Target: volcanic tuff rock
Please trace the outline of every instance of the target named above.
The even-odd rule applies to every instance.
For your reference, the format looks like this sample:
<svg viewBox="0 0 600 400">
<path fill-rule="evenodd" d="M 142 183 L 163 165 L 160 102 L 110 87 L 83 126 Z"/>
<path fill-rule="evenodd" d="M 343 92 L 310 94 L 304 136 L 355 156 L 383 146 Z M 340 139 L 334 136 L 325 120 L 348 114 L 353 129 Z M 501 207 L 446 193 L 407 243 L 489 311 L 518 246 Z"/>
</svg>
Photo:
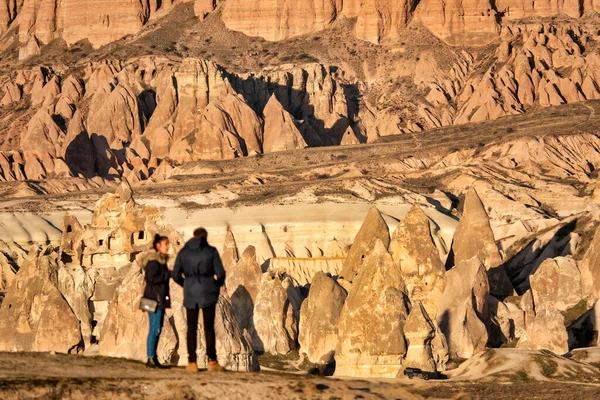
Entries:
<svg viewBox="0 0 600 400">
<path fill-rule="evenodd" d="M 91 346 L 93 330 L 92 320 L 92 314 L 89 306 L 89 302 L 93 295 L 95 283 L 91 277 L 86 272 L 81 265 L 68 264 L 61 266 L 58 271 L 58 288 L 73 311 L 80 324 L 80 328 L 85 347 Z"/>
<path fill-rule="evenodd" d="M 491 2 L 485 1 L 461 1 L 455 0 L 447 2 L 432 0 L 424 0 L 417 6 L 417 18 L 435 35 L 446 42 L 455 45 L 461 44 L 472 45 L 480 45 L 494 40 L 498 35 L 500 29 L 497 23 L 496 11 Z"/>
<path fill-rule="evenodd" d="M 139 305 L 144 289 L 145 284 L 143 270 L 140 264 L 145 265 L 143 261 L 132 264 L 110 304 L 99 338 L 99 353 L 104 356 L 128 358 L 142 361 L 146 359 L 146 348 L 145 344 L 147 336 L 148 317 L 147 313 L 140 312 Z M 172 339 L 176 337 L 167 318 L 159 344 L 159 356 L 161 360 L 170 361 L 178 343 Z M 164 340 L 166 336 L 171 336 L 169 340 Z"/>
<path fill-rule="evenodd" d="M 420 301 L 425 308 L 428 315 L 435 315 L 437 311 L 437 306 L 445 287 L 445 275 L 446 271 L 431 235 L 430 222 L 428 218 L 419 206 L 414 206 L 405 216 L 398 225 L 391 239 L 389 250 L 394 260 L 401 270 L 408 296 L 413 305 Z"/>
<path fill-rule="evenodd" d="M 396 38 L 412 19 L 420 21 L 435 35 L 448 43 L 456 45 L 482 45 L 490 42 L 499 36 L 500 32 L 509 28 L 511 20 L 527 17 L 546 17 L 564 14 L 576 19 L 599 8 L 592 4 L 564 4 L 556 2 L 526 4 L 508 0 L 500 2 L 458 2 L 442 3 L 430 0 L 417 3 L 409 0 L 325 1 L 308 0 L 303 2 L 254 0 L 249 1 L 235 0 L 218 1 L 212 0 L 195 0 L 193 7 L 196 15 L 202 20 L 223 2 L 221 17 L 226 26 L 231 30 L 240 31 L 250 36 L 260 36 L 268 40 L 277 41 L 326 29 L 342 17 L 356 19 L 354 30 L 356 37 L 375 43 L 388 38 Z M 24 58 L 40 52 L 40 47 L 61 36 L 69 45 L 87 38 L 95 48 L 139 31 L 148 21 L 169 11 L 174 3 L 187 1 L 179 0 L 122 3 L 115 0 L 105 0 L 101 5 L 88 0 L 68 0 L 56 4 L 52 1 L 28 0 L 24 1 L 3 1 L 0 5 L 0 34 L 4 33 L 14 21 L 19 25 L 20 57 Z"/>
<path fill-rule="evenodd" d="M 317 272 L 313 277 L 308 296 L 302 304 L 300 315 L 299 336 L 300 352 L 306 355 L 311 363 L 328 364 L 333 361 L 338 339 L 338 324 L 340 315 L 347 296 L 346 292 L 334 279 L 322 272 Z"/>
<path fill-rule="evenodd" d="M 252 334 L 254 330 L 253 321 L 253 317 L 254 309 L 259 291 L 261 286 L 262 272 L 261 268 L 256 259 L 256 250 L 253 246 L 249 246 L 243 253 L 235 267 L 230 269 L 226 278 L 226 282 L 227 292 L 232 304 L 233 312 L 237 320 L 242 331 L 247 330 Z"/>
<path fill-rule="evenodd" d="M 221 255 L 222 262 L 228 276 L 239 260 L 239 255 L 237 247 L 233 233 L 228 229 L 226 236 Z"/>
<path fill-rule="evenodd" d="M 290 37 L 324 29 L 336 18 L 336 2 L 331 0 L 322 1 L 316 0 L 311 0 L 299 2 L 288 0 L 273 2 L 258 0 L 245 1 L 241 0 L 226 0 L 222 17 L 228 29 L 240 31 L 250 36 L 260 36 L 272 41 L 282 40 Z"/>
<path fill-rule="evenodd" d="M 389 229 L 385 221 L 376 207 L 372 207 L 369 211 L 360 229 L 355 238 L 345 261 L 341 276 L 348 281 L 352 282 L 367 262 L 371 253 L 377 241 L 380 240 L 384 248 L 388 248 L 390 241 Z"/>
<path fill-rule="evenodd" d="M 542 263 L 536 272 L 530 277 L 531 283 L 531 294 L 533 299 L 534 317 L 527 322 L 525 330 L 516 347 L 535 350 L 546 349 L 558 354 L 565 354 L 569 349 L 567 332 L 563 312 L 573 308 L 584 299 L 582 291 L 582 281 L 580 273 L 575 260 L 564 258 L 548 259 Z"/>
<path fill-rule="evenodd" d="M 536 312 L 536 316 L 528 325 L 523 335 L 517 344 L 517 348 L 523 349 L 540 350 L 548 350 L 559 355 L 565 354 L 569 351 L 568 342 L 568 335 L 564 323 L 564 316 L 560 312 L 553 308 L 544 308 Z"/>
<path fill-rule="evenodd" d="M 568 258 L 559 257 L 554 259 L 547 259 L 542 263 L 534 274 L 530 276 L 531 286 L 531 290 L 536 310 L 540 309 L 549 304 L 559 311 L 565 311 L 573 307 L 583 299 L 581 274 L 575 260 Z"/>
<path fill-rule="evenodd" d="M 253 338 L 253 346 L 256 351 L 261 352 L 266 352 L 272 354 L 286 354 L 295 349 L 298 335 L 298 322 L 295 314 L 293 305 L 284 286 L 281 278 L 276 275 L 266 274 L 262 279 L 260 289 L 256 297 L 253 316 L 255 330 L 256 334 Z"/>
<path fill-rule="evenodd" d="M 65 353 L 70 352 L 76 352 L 83 347 L 81 332 L 77 318 L 57 288 L 58 266 L 57 254 L 53 252 L 53 248 L 49 247 L 41 251 L 35 247 L 31 249 L 25 261 L 9 286 L 7 294 L 0 308 L 0 351 L 24 351 L 43 352 L 56 351 Z"/>
<path fill-rule="evenodd" d="M 474 188 L 471 188 L 467 193 L 464 202 L 463 213 L 458 226 L 456 230 L 452 246 L 453 261 L 455 265 L 473 258 L 478 257 L 481 261 L 488 271 L 490 290 L 493 295 L 506 296 L 513 294 L 513 289 L 512 284 L 505 271 L 499 251 L 490 224 L 489 219 L 482 202 Z"/>
<path fill-rule="evenodd" d="M 356 19 L 354 31 L 356 37 L 376 44 L 385 39 L 398 37 L 400 33 L 413 18 L 421 21 L 434 35 L 451 44 L 481 45 L 494 40 L 501 33 L 496 12 L 501 10 L 490 2 L 461 2 L 457 1 L 446 3 L 431 1 L 416 2 L 409 0 L 370 0 L 362 1 L 352 0 L 343 2 L 330 0 L 324 2 L 312 0 L 293 4 L 288 1 L 272 2 L 261 0 L 244 1 L 240 0 L 227 0 L 223 9 L 222 19 L 229 29 L 240 31 L 250 36 L 259 36 L 272 41 L 280 41 L 296 36 L 316 32 L 331 26 L 334 21 L 343 17 Z M 555 7 L 547 15 L 561 14 L 562 9 Z"/>
<path fill-rule="evenodd" d="M 567 218 L 538 235 L 528 239 L 531 241 L 525 246 L 510 260 L 505 265 L 507 272 L 510 271 L 515 283 L 515 287 L 520 294 L 525 293 L 530 287 L 530 276 L 535 273 L 543 261 L 549 258 L 565 257 L 574 255 L 581 237 L 575 232 L 568 232 L 570 226 L 576 221 L 571 218 Z M 580 266 L 582 275 L 585 271 L 585 260 L 583 260 Z"/>
<path fill-rule="evenodd" d="M 142 360 L 146 358 L 145 340 L 147 331 L 148 317 L 138 308 L 144 285 L 143 268 L 152 252 L 147 250 L 153 233 L 157 232 L 170 237 L 175 253 L 184 241 L 181 235 L 163 223 L 155 208 L 138 206 L 133 198 L 130 186 L 124 183 L 113 193 L 108 193 L 98 201 L 90 224 L 82 226 L 76 218 L 70 215 L 64 217 L 60 251 L 52 253 L 52 257 L 62 259 L 58 263 L 57 286 L 75 314 L 80 348 L 93 349 L 97 341 L 98 351 L 102 355 Z M 259 368 L 249 335 L 240 329 L 228 300 L 221 298 L 218 305 L 216 322 L 218 356 L 222 365 L 229 369 L 239 371 L 253 371 Z M 172 282 L 171 294 L 172 308 L 166 311 L 165 323 L 159 343 L 158 355 L 162 362 L 173 363 L 184 362 L 187 350 L 181 340 L 186 329 L 182 288 Z M 205 348 L 201 346 L 199 359 L 201 366 L 207 364 Z M 64 352 L 60 343 L 49 343 L 48 348 Z M 199 337 L 203 338 L 202 320 L 199 322 Z M 45 261 L 39 261 L 38 265 L 45 266 Z M 8 328 L 15 329 L 11 322 Z M 171 268 L 174 261 L 171 257 Z"/>
<path fill-rule="evenodd" d="M 417 301 L 413 303 L 413 306 L 407 318 L 404 329 L 404 334 L 408 344 L 408 349 L 404 362 L 405 366 L 413 368 L 419 368 L 425 371 L 436 371 L 437 367 L 433 356 L 431 344 L 435 334 L 435 328 L 427 313 L 422 303 Z"/>
<path fill-rule="evenodd" d="M 302 286 L 311 284 L 315 275 L 321 272 L 335 276 L 339 275 L 346 257 L 337 257 L 326 256 L 322 257 L 315 257 L 301 258 L 283 257 L 271 258 L 268 271 L 276 273 L 282 273 L 293 280 L 297 286 Z M 343 250 L 340 255 L 344 254 Z"/>
<path fill-rule="evenodd" d="M 264 134 L 264 141 L 263 148 L 265 152 L 272 152 L 299 149 L 308 147 L 302 135 L 295 125 L 293 118 L 287 111 L 285 111 L 275 96 L 276 95 L 272 95 L 264 110 L 265 129 Z"/>
<path fill-rule="evenodd" d="M 373 103 L 369 95 L 373 88 L 337 67 L 315 63 L 270 67 L 252 74 L 232 74 L 213 63 L 192 58 L 175 61 L 153 56 L 121 61 L 90 62 L 85 68 L 66 72 L 59 66 L 19 70 L 0 78 L 0 88 L 6 108 L 1 111 L 10 123 L 0 147 L 4 150 L 31 153 L 19 163 L 10 159 L 10 153 L 1 154 L 7 160 L 1 168 L 0 179 L 16 180 L 99 175 L 110 179 L 123 177 L 133 183 L 150 179 L 161 180 L 167 178 L 172 164 L 201 159 L 218 159 L 244 156 L 262 152 L 265 128 L 262 116 L 273 94 L 291 118 L 276 118 L 267 131 L 293 133 L 291 147 L 304 146 L 333 145 L 377 140 L 381 136 L 412 132 L 424 128 L 494 119 L 503 115 L 527 112 L 533 107 L 600 98 L 596 73 L 600 59 L 586 45 L 594 33 L 586 27 L 535 25 L 505 27 L 497 58 L 505 60 L 488 68 L 476 52 L 453 51 L 452 65 L 444 65 L 427 51 L 419 55 L 419 61 L 408 71 L 417 90 L 427 95 L 419 97 L 417 109 L 400 114 L 392 109 L 396 98 Z M 525 156 L 541 144 L 533 140 L 524 145 L 528 149 L 515 156 L 502 158 L 502 165 L 532 163 L 531 171 L 547 169 L 546 162 Z M 102 125 L 103 117 L 121 121 L 118 125 Z M 561 69 L 566 65 L 578 66 L 567 77 Z M 512 146 L 503 146 L 503 153 L 516 152 Z M 564 141 L 557 146 L 575 146 Z M 486 159 L 495 158 L 492 153 L 485 155 Z"/>
<path fill-rule="evenodd" d="M 594 301 L 600 299 L 600 227 L 596 231 L 591 244 L 584 258 L 581 263 L 581 271 L 584 295 L 591 296 Z"/>
<path fill-rule="evenodd" d="M 0 252 L 0 290 L 5 290 L 11 284 L 14 277 L 16 275 L 14 267 L 4 254 L 4 253 Z"/>
<path fill-rule="evenodd" d="M 382 240 L 377 239 L 372 249 L 367 253 L 366 262 L 359 270 L 345 303 L 340 316 L 338 329 L 339 333 L 336 354 L 336 376 L 386 377 L 397 377 L 402 367 L 402 362 L 407 350 L 404 329 L 407 316 L 409 312 L 405 289 L 400 268 L 396 265 Z"/>
<path fill-rule="evenodd" d="M 215 324 L 217 351 L 217 357 L 220 365 L 231 371 L 258 371 L 260 367 L 252 346 L 252 341 L 250 335 L 239 327 L 233 311 L 231 302 L 221 295 L 217 303 Z M 177 355 L 181 364 L 186 364 L 188 351 L 184 332 L 187 332 L 186 312 L 183 306 L 183 289 L 179 286 L 172 283 L 171 288 L 172 297 L 174 302 L 172 319 L 177 333 L 178 342 Z M 198 332 L 198 364 L 200 368 L 206 368 L 208 364 L 204 335 L 203 319 L 199 317 Z"/>
<path fill-rule="evenodd" d="M 184 59 L 175 64 L 162 57 L 143 57 L 126 63 L 109 60 L 89 63 L 82 72 L 65 75 L 51 69 L 41 68 L 19 72 L 16 85 L 10 81 L 4 87 L 7 112 L 19 114 L 18 104 L 32 106 L 27 115 L 27 124 L 24 128 L 20 117 L 14 118 L 3 141 L 2 150 L 30 153 L 20 174 L 13 173 L 12 160 L 0 169 L 6 180 L 42 179 L 51 176 L 99 176 L 111 178 L 122 177 L 133 183 L 149 179 L 154 172 L 164 172 L 157 164 L 167 168 L 164 159 L 179 163 L 203 159 L 227 159 L 275 151 L 339 143 L 343 134 L 353 122 L 362 136 L 368 127 L 353 119 L 350 110 L 361 106 L 345 89 L 346 82 L 340 70 L 317 64 L 283 66 L 275 70 L 267 70 L 260 77 L 230 74 L 214 63 L 192 58 Z"/>
<path fill-rule="evenodd" d="M 60 2 L 40 0 L 27 0 L 18 2 L 6 1 L 0 4 L 0 34 L 4 32 L 10 23 L 18 14 L 20 54 L 22 58 L 38 53 L 41 45 L 47 44 L 60 36 L 70 45 L 84 39 L 88 39 L 94 47 L 99 47 L 119 39 L 124 36 L 138 32 L 149 19 L 159 11 L 168 10 L 176 0 L 168 0 L 161 2 L 154 1 L 146 2 L 140 1 L 124 2 L 117 0 L 104 0 L 100 3 L 90 0 L 69 0 Z M 199 13 L 208 7 L 199 5 L 198 9 Z"/>
<path fill-rule="evenodd" d="M 446 273 L 446 287 L 439 303 L 436 319 L 442 332 L 446 336 L 451 357 L 457 356 L 463 358 L 469 358 L 474 354 L 486 348 L 488 337 L 486 322 L 489 317 L 488 302 L 489 289 L 488 278 L 484 267 L 479 258 L 475 257 L 469 260 L 462 261 Z"/>
</svg>

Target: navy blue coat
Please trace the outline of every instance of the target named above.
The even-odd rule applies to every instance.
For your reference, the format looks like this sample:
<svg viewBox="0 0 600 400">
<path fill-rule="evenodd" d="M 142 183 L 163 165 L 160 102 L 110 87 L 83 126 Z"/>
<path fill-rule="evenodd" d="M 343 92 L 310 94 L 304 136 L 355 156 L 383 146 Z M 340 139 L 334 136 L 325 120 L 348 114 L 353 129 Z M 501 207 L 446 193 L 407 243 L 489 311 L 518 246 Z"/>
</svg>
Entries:
<svg viewBox="0 0 600 400">
<path fill-rule="evenodd" d="M 201 308 L 205 308 L 216 304 L 218 300 L 220 289 L 225 283 L 226 274 L 218 251 L 207 243 L 206 239 L 192 238 L 178 254 L 173 272 L 173 279 L 184 288 L 184 307 L 188 309 Z"/>
</svg>

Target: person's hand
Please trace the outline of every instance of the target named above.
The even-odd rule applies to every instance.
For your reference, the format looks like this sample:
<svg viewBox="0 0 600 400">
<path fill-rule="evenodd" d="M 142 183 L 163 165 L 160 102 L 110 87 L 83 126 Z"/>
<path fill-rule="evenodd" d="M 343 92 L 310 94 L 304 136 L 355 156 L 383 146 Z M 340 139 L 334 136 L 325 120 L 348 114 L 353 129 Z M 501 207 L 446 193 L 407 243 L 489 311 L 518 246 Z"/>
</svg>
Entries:
<svg viewBox="0 0 600 400">
<path fill-rule="evenodd" d="M 218 276 L 215 274 L 214 273 L 213 278 L 215 281 L 218 281 Z"/>
</svg>

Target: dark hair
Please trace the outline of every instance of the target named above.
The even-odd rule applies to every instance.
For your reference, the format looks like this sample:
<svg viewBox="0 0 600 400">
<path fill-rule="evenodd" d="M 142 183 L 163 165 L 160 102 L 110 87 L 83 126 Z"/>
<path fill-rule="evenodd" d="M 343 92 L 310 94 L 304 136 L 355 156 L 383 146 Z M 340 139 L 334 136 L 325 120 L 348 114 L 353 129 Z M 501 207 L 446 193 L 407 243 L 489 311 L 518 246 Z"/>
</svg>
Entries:
<svg viewBox="0 0 600 400">
<path fill-rule="evenodd" d="M 153 247 L 155 251 L 157 246 L 157 245 L 162 242 L 166 240 L 168 241 L 169 240 L 168 237 L 164 236 L 159 235 L 161 234 L 156 234 L 153 241 Z"/>
<path fill-rule="evenodd" d="M 207 239 L 208 233 L 206 229 L 202 228 L 197 228 L 194 232 L 193 234 L 195 238 Z"/>
</svg>

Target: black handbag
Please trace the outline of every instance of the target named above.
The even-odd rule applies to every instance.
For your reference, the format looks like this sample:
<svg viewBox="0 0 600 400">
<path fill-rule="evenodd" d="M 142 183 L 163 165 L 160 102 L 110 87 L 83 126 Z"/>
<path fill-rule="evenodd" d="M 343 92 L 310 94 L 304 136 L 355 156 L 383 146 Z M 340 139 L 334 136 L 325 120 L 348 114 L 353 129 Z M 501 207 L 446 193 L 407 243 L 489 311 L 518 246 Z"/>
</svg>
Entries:
<svg viewBox="0 0 600 400">
<path fill-rule="evenodd" d="M 152 313 L 156 312 L 158 305 L 158 301 L 156 300 L 151 299 L 143 297 L 140 302 L 139 308 L 143 311 L 147 312 Z"/>
</svg>

